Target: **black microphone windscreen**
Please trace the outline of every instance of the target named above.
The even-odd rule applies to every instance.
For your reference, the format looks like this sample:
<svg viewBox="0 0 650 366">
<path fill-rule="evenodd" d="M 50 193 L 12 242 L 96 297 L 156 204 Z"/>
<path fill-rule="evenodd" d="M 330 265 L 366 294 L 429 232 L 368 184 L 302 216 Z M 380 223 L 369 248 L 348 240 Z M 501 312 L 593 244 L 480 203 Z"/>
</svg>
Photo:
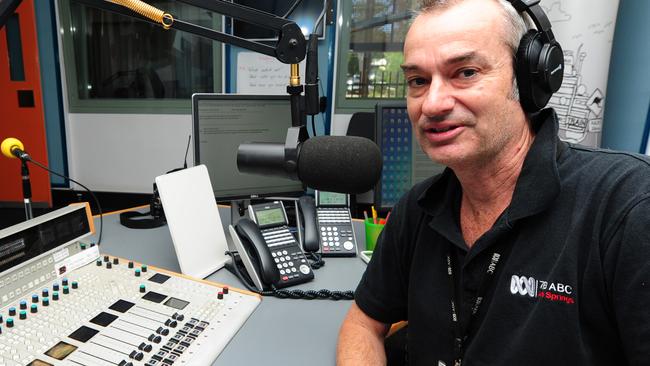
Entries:
<svg viewBox="0 0 650 366">
<path fill-rule="evenodd" d="M 319 136 L 308 139 L 301 145 L 298 162 L 298 169 L 300 180 L 310 188 L 326 191 L 355 194 L 365 192 L 373 188 L 380 177 L 382 166 L 381 152 L 374 142 L 365 138 L 353 136 Z"/>
</svg>

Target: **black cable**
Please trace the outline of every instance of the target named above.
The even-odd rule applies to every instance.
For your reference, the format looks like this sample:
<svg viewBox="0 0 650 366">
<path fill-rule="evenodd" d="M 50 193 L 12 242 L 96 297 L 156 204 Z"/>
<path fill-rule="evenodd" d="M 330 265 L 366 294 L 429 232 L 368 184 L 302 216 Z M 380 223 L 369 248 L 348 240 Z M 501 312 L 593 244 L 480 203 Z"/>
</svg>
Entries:
<svg viewBox="0 0 650 366">
<path fill-rule="evenodd" d="M 98 237 L 97 246 L 99 246 L 101 242 L 102 237 L 103 225 L 103 215 L 101 207 L 99 201 L 93 192 L 88 188 L 84 185 L 66 176 L 53 171 L 47 167 L 40 163 L 32 159 L 28 160 L 35 165 L 50 172 L 50 173 L 63 178 L 71 181 L 86 189 L 94 200 L 98 210 L 100 221 L 100 228 Z"/>
<path fill-rule="evenodd" d="M 316 133 L 315 122 L 315 117 L 313 114 L 311 117 L 312 136 L 314 137 L 318 135 Z"/>
<path fill-rule="evenodd" d="M 183 169 L 186 169 L 187 167 L 187 157 L 189 150 L 191 139 L 191 135 L 189 135 L 188 138 L 188 143 L 186 149 L 186 151 L 184 159 Z"/>
<path fill-rule="evenodd" d="M 302 1 L 303 0 L 296 0 L 289 9 L 283 16 L 283 18 L 287 18 L 296 8 Z"/>
<path fill-rule="evenodd" d="M 226 254 L 232 258 L 232 267 L 235 273 L 234 273 L 249 291 L 264 296 L 273 296 L 282 299 L 293 299 L 316 300 L 326 299 L 337 300 L 354 300 L 354 291 L 350 290 L 344 291 L 322 289 L 320 290 L 300 290 L 296 289 L 292 290 L 280 290 L 272 286 L 272 290 L 260 291 L 249 284 L 244 278 L 236 263 L 234 253 L 230 251 L 226 251 Z"/>
<path fill-rule="evenodd" d="M 322 255 L 320 255 L 316 253 L 306 253 L 306 257 L 311 261 L 312 261 L 310 264 L 313 269 L 318 269 L 324 266 L 326 262 L 322 259 Z"/>
<path fill-rule="evenodd" d="M 305 291 L 297 289 L 291 290 L 283 290 L 274 288 L 270 291 L 263 291 L 259 294 L 266 296 L 272 296 L 283 299 L 292 299 L 315 300 L 323 299 L 340 300 L 354 300 L 354 291 L 349 290 L 345 291 L 329 290 L 324 289 L 318 290 L 307 290 Z"/>
<path fill-rule="evenodd" d="M 316 32 L 321 25 L 322 25 L 321 32 L 317 34 L 319 38 L 323 36 L 325 29 L 324 23 L 323 20 L 325 17 L 325 13 L 327 10 L 327 6 L 324 6 L 322 11 L 314 24 L 313 33 L 317 33 Z"/>
</svg>

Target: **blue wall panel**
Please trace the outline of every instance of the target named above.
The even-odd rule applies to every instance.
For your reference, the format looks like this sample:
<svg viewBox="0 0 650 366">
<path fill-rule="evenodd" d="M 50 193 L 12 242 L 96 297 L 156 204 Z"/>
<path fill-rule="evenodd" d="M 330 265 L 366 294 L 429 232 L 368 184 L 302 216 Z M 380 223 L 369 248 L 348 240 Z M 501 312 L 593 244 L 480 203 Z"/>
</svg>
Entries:
<svg viewBox="0 0 650 366">
<path fill-rule="evenodd" d="M 633 152 L 639 152 L 643 143 L 642 139 L 650 100 L 650 0 L 620 0 L 612 51 L 606 98 L 602 140 L 602 147 Z"/>
</svg>

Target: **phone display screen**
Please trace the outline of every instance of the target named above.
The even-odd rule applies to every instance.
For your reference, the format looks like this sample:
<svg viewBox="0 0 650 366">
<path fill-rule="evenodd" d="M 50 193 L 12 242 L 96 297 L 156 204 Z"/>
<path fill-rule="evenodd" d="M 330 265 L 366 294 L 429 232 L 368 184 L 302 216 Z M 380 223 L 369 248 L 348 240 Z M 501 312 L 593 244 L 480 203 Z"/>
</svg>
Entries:
<svg viewBox="0 0 650 366">
<path fill-rule="evenodd" d="M 280 207 L 256 211 L 255 214 L 257 221 L 258 226 L 263 227 L 273 226 L 286 224 L 285 216 L 281 207 Z"/>
<path fill-rule="evenodd" d="M 347 194 L 342 193 L 330 192 L 318 191 L 318 206 L 348 206 L 347 198 Z"/>
</svg>

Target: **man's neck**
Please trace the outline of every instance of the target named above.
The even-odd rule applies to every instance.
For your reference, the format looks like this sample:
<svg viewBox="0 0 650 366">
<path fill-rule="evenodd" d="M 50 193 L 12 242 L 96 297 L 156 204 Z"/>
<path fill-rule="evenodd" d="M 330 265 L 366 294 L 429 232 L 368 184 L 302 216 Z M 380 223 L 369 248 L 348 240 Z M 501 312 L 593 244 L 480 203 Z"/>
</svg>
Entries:
<svg viewBox="0 0 650 366">
<path fill-rule="evenodd" d="M 507 145 L 497 157 L 486 163 L 479 163 L 465 166 L 454 171 L 460 182 L 463 192 L 461 206 L 461 228 L 467 245 L 471 247 L 478 238 L 493 225 L 497 218 L 508 206 L 512 199 L 517 180 L 522 170 L 524 161 L 534 139 L 534 135 L 529 129 L 525 129 L 520 136 Z"/>
</svg>

